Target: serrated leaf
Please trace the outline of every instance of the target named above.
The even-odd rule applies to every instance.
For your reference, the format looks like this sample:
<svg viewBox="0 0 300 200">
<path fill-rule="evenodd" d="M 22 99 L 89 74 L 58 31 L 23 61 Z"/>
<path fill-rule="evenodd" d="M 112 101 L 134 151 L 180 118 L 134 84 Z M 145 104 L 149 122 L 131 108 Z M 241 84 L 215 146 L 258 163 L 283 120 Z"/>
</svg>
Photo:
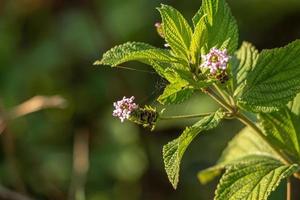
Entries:
<svg viewBox="0 0 300 200">
<path fill-rule="evenodd" d="M 259 56 L 256 65 L 251 72 L 248 73 L 245 86 L 240 93 L 241 94 L 238 100 L 240 105 L 246 109 L 253 112 L 268 112 L 277 111 L 283 107 L 297 95 L 300 91 L 300 43 L 300 39 L 284 47 L 270 50 L 263 50 Z"/>
<path fill-rule="evenodd" d="M 284 164 L 278 160 L 268 156 L 250 156 L 243 159 L 239 162 L 227 167 L 227 169 L 225 173 L 221 179 L 218 185 L 216 192 L 215 200 L 235 200 L 239 199 L 248 200 L 266 200 L 272 191 L 276 189 L 279 184 L 281 180 L 288 177 L 300 169 L 297 164 L 289 165 Z"/>
<path fill-rule="evenodd" d="M 244 157 L 251 155 L 266 155 L 271 156 L 275 158 L 280 159 L 278 156 L 267 143 L 250 128 L 246 127 L 239 132 L 228 144 L 224 150 L 216 165 L 204 170 L 200 171 L 198 174 L 198 179 L 203 185 L 212 180 L 221 173 L 221 172 L 226 166 L 234 163 L 238 160 Z"/>
<path fill-rule="evenodd" d="M 162 95 L 157 98 L 159 99 L 157 99 L 160 103 L 164 105 L 173 104 L 178 104 L 183 102 L 192 96 L 194 89 L 191 87 L 190 87 L 188 82 L 179 81 L 181 82 L 173 83 L 171 84 L 166 87 Z"/>
<path fill-rule="evenodd" d="M 194 17 L 193 21 L 195 28 L 201 20 L 200 19 L 205 15 L 206 15 L 204 19 L 206 27 L 207 35 L 207 45 L 206 54 L 212 47 L 216 47 L 222 49 L 226 48 L 230 54 L 234 53 L 237 47 L 238 41 L 238 30 L 237 26 L 236 21 L 232 15 L 230 9 L 225 0 L 203 0 L 202 5 L 200 9 Z"/>
<path fill-rule="evenodd" d="M 188 63 L 189 59 L 189 49 L 192 35 L 192 31 L 191 28 L 185 18 L 182 16 L 180 12 L 173 8 L 173 7 L 165 5 L 162 4 L 160 8 L 158 8 L 162 18 L 164 34 L 166 42 L 169 44 L 173 52 L 180 57 L 185 59 Z"/>
<path fill-rule="evenodd" d="M 200 64 L 200 60 L 202 52 L 201 52 L 204 48 L 207 37 L 206 27 L 205 20 L 204 22 L 205 14 L 199 21 L 195 27 L 194 33 L 193 33 L 190 47 L 191 57 L 191 62 L 197 66 Z"/>
<path fill-rule="evenodd" d="M 258 50 L 250 43 L 244 41 L 240 49 L 235 53 L 235 57 L 232 60 L 232 72 L 235 91 L 235 92 L 234 96 L 238 96 L 241 89 L 245 86 L 248 73 L 255 67 L 259 54 Z"/>
<path fill-rule="evenodd" d="M 194 27 L 196 27 L 203 17 L 205 15 L 204 10 L 202 7 L 204 6 L 204 2 L 202 0 L 202 4 L 200 8 L 197 12 L 192 19 L 192 20 Z M 207 4 L 205 5 L 210 5 L 208 4 Z"/>
<path fill-rule="evenodd" d="M 291 112 L 287 107 L 279 112 L 270 113 L 266 114 L 260 114 L 259 117 L 260 123 L 268 140 L 279 148 L 286 155 L 294 162 L 300 163 L 300 117 Z"/>
<path fill-rule="evenodd" d="M 152 60 L 150 61 L 151 65 L 156 72 L 162 77 L 168 81 L 168 82 L 173 83 L 177 82 L 179 78 L 178 74 L 173 70 L 173 66 L 172 63 L 165 63 L 157 61 Z"/>
<path fill-rule="evenodd" d="M 174 69 L 169 69 L 169 73 L 168 80 L 172 83 L 168 85 L 165 89 L 162 95 L 159 96 L 157 100 L 162 104 L 165 105 L 173 104 L 177 104 L 181 103 L 190 98 L 193 94 L 195 90 L 197 90 L 208 87 L 210 85 L 215 81 L 211 80 L 195 80 L 192 76 L 192 74 L 188 71 L 176 69 L 172 68 Z M 170 71 L 171 71 L 174 73 L 172 77 Z"/>
<path fill-rule="evenodd" d="M 183 66 L 181 64 L 169 63 L 163 63 L 155 61 L 151 61 L 151 64 L 157 73 L 168 81 L 171 85 L 167 87 L 165 92 L 163 93 L 165 94 L 169 94 L 174 93 L 169 91 L 169 89 L 172 91 L 177 91 L 181 94 L 180 87 L 183 88 L 182 94 L 185 96 L 185 92 L 187 95 L 185 99 L 187 99 L 193 92 L 193 90 L 200 89 L 212 85 L 215 80 L 197 80 L 192 73 Z M 163 99 L 170 95 L 164 95 Z M 179 103 L 183 101 L 179 101 L 178 103 Z"/>
<path fill-rule="evenodd" d="M 167 51 L 169 50 L 159 49 L 148 44 L 143 43 L 139 42 L 127 42 L 127 43 L 117 46 L 111 49 L 104 54 L 101 60 L 96 61 L 94 64 L 97 65 L 110 65 L 114 67 L 122 63 L 130 61 L 139 61 L 144 63 L 149 64 L 151 60 L 162 62 L 171 63 L 175 62 L 176 63 L 180 62 L 180 60 L 169 53 L 171 52 Z"/>
<path fill-rule="evenodd" d="M 224 116 L 224 112 L 220 110 L 215 113 L 209 116 L 202 119 L 198 122 L 192 126 L 185 129 L 181 136 L 165 145 L 163 148 L 163 157 L 165 165 L 165 169 L 167 173 L 169 180 L 175 189 L 176 189 L 179 179 L 179 173 L 181 160 L 185 151 L 194 138 L 201 132 L 205 130 L 207 130 L 215 128 L 220 122 Z"/>
</svg>

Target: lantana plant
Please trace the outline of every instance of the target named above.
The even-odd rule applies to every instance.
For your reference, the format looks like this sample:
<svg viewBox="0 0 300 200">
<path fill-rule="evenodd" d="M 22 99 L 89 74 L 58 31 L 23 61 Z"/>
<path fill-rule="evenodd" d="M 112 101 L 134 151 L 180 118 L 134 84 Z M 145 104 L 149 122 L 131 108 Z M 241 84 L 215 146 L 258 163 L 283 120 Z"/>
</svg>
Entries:
<svg viewBox="0 0 300 200">
<path fill-rule="evenodd" d="M 161 105 L 178 104 L 190 98 L 193 94 L 201 92 L 209 96 L 219 104 L 220 108 L 212 113 L 201 113 L 187 117 L 201 118 L 197 123 L 185 129 L 181 135 L 163 147 L 163 158 L 168 178 L 174 188 L 178 186 L 181 159 L 190 143 L 202 132 L 217 127 L 220 122 L 225 119 L 236 119 L 243 123 L 246 127 L 234 137 L 222 154 L 216 165 L 199 172 L 198 177 L 201 183 L 206 183 L 223 173 L 215 193 L 215 200 L 265 200 L 281 181 L 288 178 L 287 185 L 292 177 L 300 179 L 300 98 L 296 96 L 300 91 L 300 39 L 280 48 L 264 50 L 260 52 L 251 44 L 244 41 L 238 50 L 238 28 L 235 20 L 225 0 L 203 0 L 201 8 L 192 19 L 193 24 L 192 28 L 179 11 L 170 6 L 162 5 L 159 9 L 163 22 L 154 24 L 160 36 L 165 39 L 165 47 L 159 48 L 140 42 L 129 42 L 115 47 L 104 54 L 102 58 L 93 64 L 98 65 L 108 65 L 116 67 L 125 62 L 132 61 L 138 61 L 150 65 L 158 74 L 169 82 L 157 100 Z M 167 118 L 163 113 L 150 106 L 141 106 L 134 103 L 134 97 L 125 98 L 115 103 L 114 116 L 119 117 L 122 121 L 129 120 L 149 128 L 153 130 L 160 121 Z M 289 189 L 287 199 L 291 198 Z"/>
</svg>

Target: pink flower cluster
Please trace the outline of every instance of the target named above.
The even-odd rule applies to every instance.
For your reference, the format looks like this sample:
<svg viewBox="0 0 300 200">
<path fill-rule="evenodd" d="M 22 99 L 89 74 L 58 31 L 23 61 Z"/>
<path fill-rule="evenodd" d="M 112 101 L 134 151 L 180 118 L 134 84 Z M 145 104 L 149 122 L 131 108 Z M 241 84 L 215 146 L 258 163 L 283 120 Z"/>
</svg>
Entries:
<svg viewBox="0 0 300 200">
<path fill-rule="evenodd" d="M 222 51 L 216 48 L 212 48 L 208 54 L 206 55 L 202 55 L 202 57 L 203 63 L 199 66 L 201 67 L 210 69 L 210 73 L 213 75 L 215 75 L 216 74 L 218 70 L 224 71 L 227 69 L 227 65 L 231 57 L 227 54 L 227 50 L 226 49 Z"/>
<path fill-rule="evenodd" d="M 134 96 L 127 98 L 124 96 L 122 100 L 113 103 L 115 110 L 113 112 L 113 116 L 118 117 L 120 118 L 121 122 L 122 122 L 130 117 L 131 112 L 138 108 L 138 105 L 133 102 L 135 98 Z"/>
</svg>

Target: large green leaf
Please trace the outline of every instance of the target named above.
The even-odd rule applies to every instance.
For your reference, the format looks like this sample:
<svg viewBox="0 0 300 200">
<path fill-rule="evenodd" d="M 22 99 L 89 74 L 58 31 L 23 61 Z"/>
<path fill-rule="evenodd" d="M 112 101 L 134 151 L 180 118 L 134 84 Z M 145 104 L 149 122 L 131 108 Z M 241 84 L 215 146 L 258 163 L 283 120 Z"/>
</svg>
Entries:
<svg viewBox="0 0 300 200">
<path fill-rule="evenodd" d="M 300 163 L 300 117 L 291 112 L 287 107 L 279 112 L 260 114 L 259 119 L 264 130 L 264 132 L 269 141 L 275 145 L 284 153 L 294 162 Z"/>
<path fill-rule="evenodd" d="M 268 112 L 277 111 L 284 106 L 295 97 L 300 90 L 300 39 L 284 47 L 270 50 L 265 50 L 261 52 L 256 63 L 256 66 L 247 74 L 246 83 L 241 92 L 238 100 L 240 105 L 246 109 L 253 112 Z"/>
<path fill-rule="evenodd" d="M 162 18 L 164 34 L 166 42 L 169 44 L 174 53 L 180 57 L 185 59 L 188 63 L 189 59 L 189 49 L 191 41 L 192 33 L 192 32 L 191 28 L 186 20 L 181 14 L 180 12 L 170 6 L 164 5 L 162 4 L 160 8 L 158 8 Z"/>
<path fill-rule="evenodd" d="M 110 65 L 114 67 L 122 63 L 130 61 L 138 61 L 143 62 L 147 64 L 151 64 L 151 60 L 162 62 L 171 63 L 176 62 L 180 62 L 180 60 L 172 55 L 170 53 L 168 50 L 160 49 L 154 47 L 148 44 L 143 43 L 139 42 L 129 42 L 115 47 L 108 51 L 104 54 L 101 60 L 98 60 L 93 64 L 98 65 Z"/>
<path fill-rule="evenodd" d="M 278 156 L 267 143 L 250 128 L 247 127 L 242 130 L 231 140 L 226 148 L 223 152 L 216 165 L 204 170 L 203 170 L 198 173 L 198 178 L 201 183 L 205 184 L 213 179 L 220 174 L 223 169 L 228 165 L 233 163 L 242 158 L 251 155 L 266 155 L 271 156 L 275 158 L 280 159 Z"/>
<path fill-rule="evenodd" d="M 161 104 L 165 105 L 172 104 L 178 104 L 183 102 L 189 98 L 190 97 L 191 97 L 194 91 L 195 90 L 191 87 L 189 85 L 187 82 L 179 81 L 181 82 L 174 83 L 169 85 L 165 88 L 164 92 L 160 97 L 159 95 L 158 100 Z"/>
<path fill-rule="evenodd" d="M 235 53 L 235 57 L 231 60 L 233 60 L 231 67 L 232 66 L 233 81 L 235 90 L 235 92 L 234 96 L 238 96 L 241 89 L 245 86 L 248 73 L 255 67 L 259 54 L 255 47 L 251 44 L 247 42 L 243 42 L 243 43 L 240 49 Z"/>
<path fill-rule="evenodd" d="M 175 189 L 176 189 L 179 179 L 180 164 L 184 153 L 189 145 L 196 136 L 201 132 L 205 130 L 207 130 L 215 128 L 220 122 L 224 115 L 223 111 L 220 110 L 213 114 L 209 116 L 202 119 L 198 122 L 192 126 L 185 129 L 181 136 L 165 145 L 163 148 L 163 157 L 165 165 L 165 169 L 167 173 L 169 180 Z"/>
<path fill-rule="evenodd" d="M 191 62 L 197 66 L 200 64 L 201 54 L 204 53 L 205 53 L 205 48 L 207 36 L 206 26 L 205 21 L 205 14 L 199 21 L 195 27 L 194 33 L 193 33 L 190 47 L 191 57 Z"/>
<path fill-rule="evenodd" d="M 276 159 L 272 157 L 260 155 L 256 155 L 243 158 L 242 160 L 227 167 L 225 174 L 222 177 L 218 185 L 216 192 L 215 200 L 235 200 L 239 199 L 246 200 L 266 200 L 272 191 L 276 189 L 279 184 L 281 180 L 288 177 L 300 169 L 297 164 L 290 165 L 286 165 Z"/>
<path fill-rule="evenodd" d="M 225 0 L 202 0 L 202 6 L 193 19 L 194 26 L 197 28 L 198 24 L 201 23 L 201 19 L 204 15 L 205 17 L 204 19 L 207 33 L 207 37 L 206 41 L 207 43 L 207 47 L 206 51 L 209 51 L 212 47 L 216 47 L 221 49 L 226 48 L 231 55 L 236 50 L 238 43 L 238 28 L 235 20 L 231 13 L 230 9 Z"/>
</svg>

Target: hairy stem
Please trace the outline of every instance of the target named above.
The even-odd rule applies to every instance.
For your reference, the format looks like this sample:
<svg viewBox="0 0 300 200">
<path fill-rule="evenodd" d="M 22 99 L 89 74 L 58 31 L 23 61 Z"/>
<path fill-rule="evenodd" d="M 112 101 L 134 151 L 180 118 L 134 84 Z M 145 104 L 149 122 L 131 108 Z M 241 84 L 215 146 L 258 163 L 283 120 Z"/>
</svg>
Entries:
<svg viewBox="0 0 300 200">
<path fill-rule="evenodd" d="M 232 112 L 234 112 L 234 110 L 227 102 L 217 95 L 214 91 L 209 88 L 203 91 L 207 94 L 214 100 L 224 108 L 229 111 Z"/>
<path fill-rule="evenodd" d="M 214 113 L 212 112 L 210 113 L 205 113 L 197 114 L 187 115 L 171 116 L 160 116 L 159 119 L 162 120 L 168 120 L 177 119 L 181 119 L 196 118 L 208 116 Z"/>
<path fill-rule="evenodd" d="M 218 94 L 220 94 L 220 95 L 226 102 L 226 103 L 230 104 L 231 102 L 231 100 L 228 94 L 225 94 L 227 93 L 223 91 L 217 84 L 213 84 L 214 87 Z"/>
<path fill-rule="evenodd" d="M 271 143 L 268 140 L 264 134 L 256 125 L 256 124 L 249 119 L 243 114 L 238 112 L 236 108 L 230 105 L 223 99 L 214 93 L 214 91 L 210 89 L 205 90 L 205 92 L 213 99 L 218 103 L 225 109 L 231 112 L 232 115 L 241 122 L 247 126 L 248 126 L 254 130 L 272 149 L 275 153 L 277 153 L 284 163 L 290 165 L 288 164 L 292 164 L 292 163 L 287 156 L 280 151 Z"/>
<path fill-rule="evenodd" d="M 254 123 L 244 115 L 240 113 L 237 113 L 235 116 L 237 119 L 247 126 L 249 126 L 251 128 L 271 147 L 274 152 L 278 154 L 284 163 L 290 165 L 288 164 L 292 164 L 292 163 L 288 157 L 280 151 L 271 143 L 270 143 L 262 131 L 257 127 L 255 123 Z"/>
</svg>

